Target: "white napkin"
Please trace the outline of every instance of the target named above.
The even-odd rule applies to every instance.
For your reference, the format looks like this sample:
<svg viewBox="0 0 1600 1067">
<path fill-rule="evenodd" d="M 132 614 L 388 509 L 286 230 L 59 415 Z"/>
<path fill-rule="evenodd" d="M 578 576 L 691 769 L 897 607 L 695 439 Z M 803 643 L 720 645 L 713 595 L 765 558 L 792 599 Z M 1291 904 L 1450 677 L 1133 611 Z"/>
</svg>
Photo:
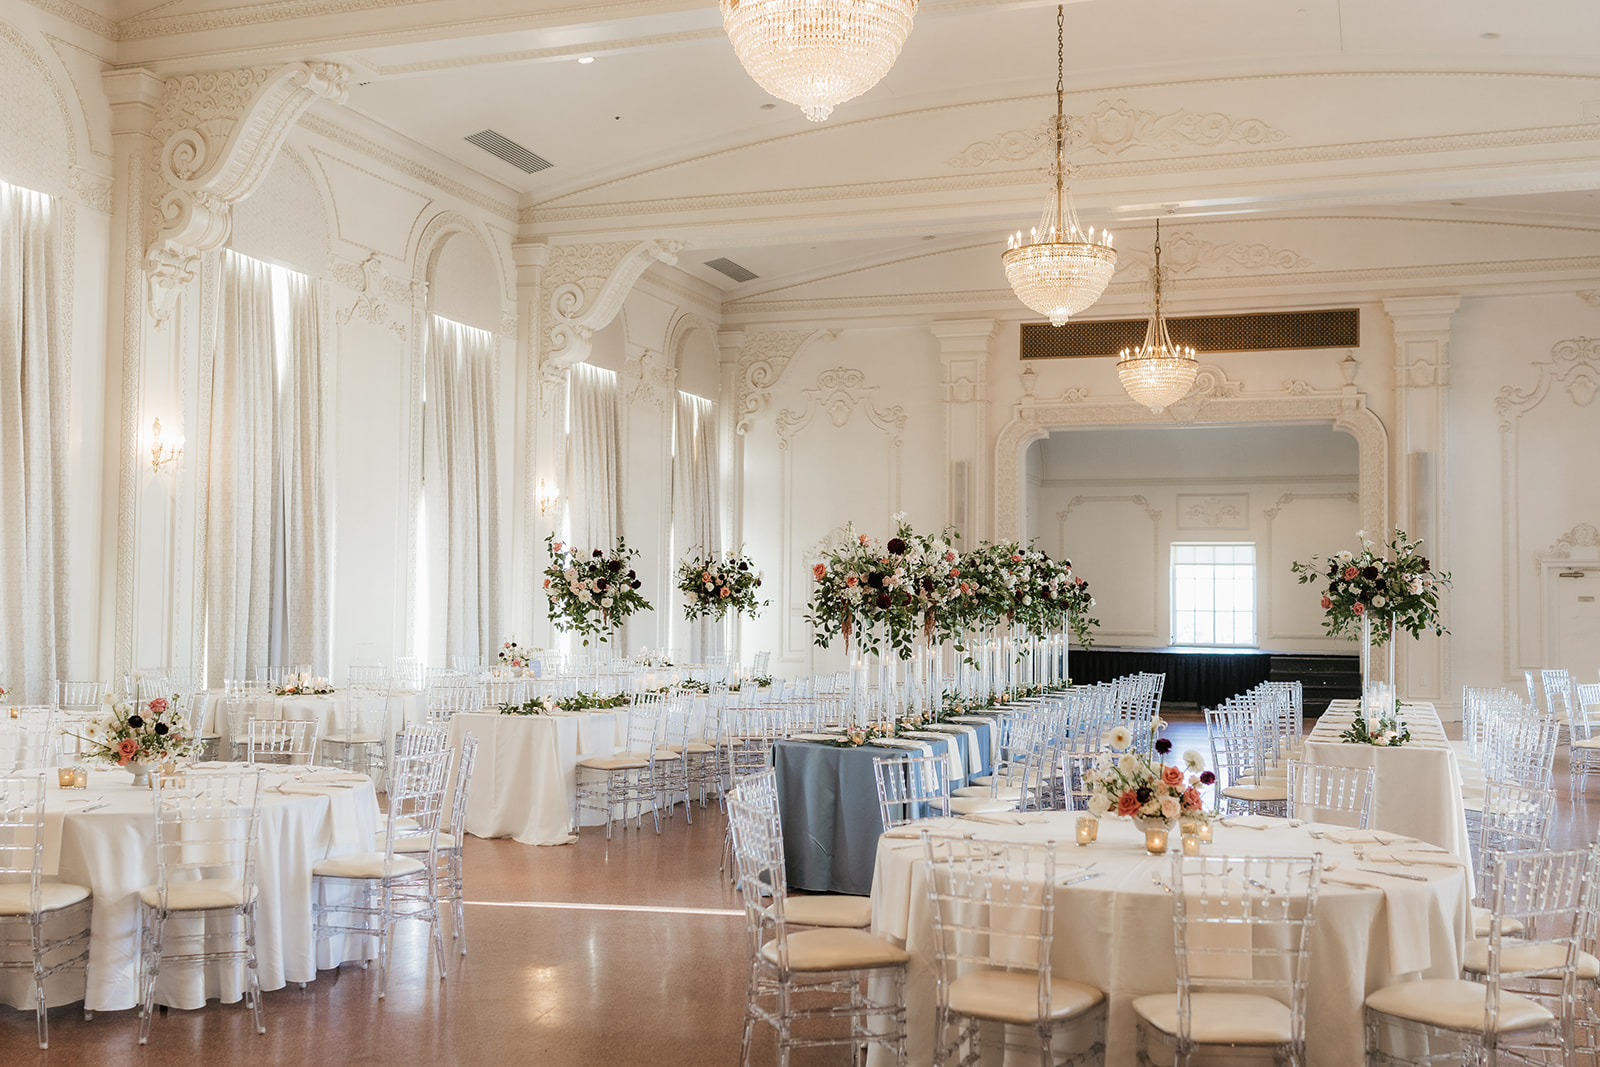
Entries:
<svg viewBox="0 0 1600 1067">
<path fill-rule="evenodd" d="M 1347 845 L 1373 843 L 1382 845 L 1409 844 L 1415 843 L 1417 839 L 1402 835 L 1376 830 L 1347 829 L 1343 830 L 1328 831 L 1323 834 L 1324 839 Z"/>
<path fill-rule="evenodd" d="M 880 836 L 891 839 L 919 839 L 925 829 L 932 837 L 963 838 L 969 834 L 971 829 L 963 825 L 964 821 L 951 818 L 932 818 L 893 828 L 886 831 Z"/>
<path fill-rule="evenodd" d="M 1323 880 L 1358 887 L 1380 888 L 1384 895 L 1389 944 L 1390 972 L 1397 975 L 1426 971 L 1431 964 L 1429 909 L 1431 891 L 1426 883 L 1390 878 L 1363 870 L 1349 874 L 1324 873 Z"/>
<path fill-rule="evenodd" d="M 1261 816 L 1241 816 L 1237 817 L 1230 817 L 1224 820 L 1219 820 L 1219 825 L 1231 828 L 1246 828 L 1254 830 L 1265 830 L 1274 825 L 1274 820 Z"/>
<path fill-rule="evenodd" d="M 1451 853 L 1440 851 L 1423 851 L 1395 848 L 1384 853 L 1366 852 L 1364 862 L 1393 862 L 1400 866 L 1396 869 L 1409 865 L 1462 868 L 1466 866 L 1463 860 Z"/>
<path fill-rule="evenodd" d="M 790 735 L 786 740 L 793 741 L 820 742 L 831 743 L 840 740 L 841 735 L 836 735 L 813 733 L 799 733 Z"/>
</svg>

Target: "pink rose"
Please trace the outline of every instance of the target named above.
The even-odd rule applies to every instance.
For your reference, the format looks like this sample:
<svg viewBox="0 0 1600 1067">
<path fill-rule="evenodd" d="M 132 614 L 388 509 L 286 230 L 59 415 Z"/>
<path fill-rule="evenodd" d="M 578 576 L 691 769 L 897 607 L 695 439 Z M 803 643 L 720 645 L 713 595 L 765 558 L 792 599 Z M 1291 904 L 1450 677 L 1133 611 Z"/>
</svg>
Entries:
<svg viewBox="0 0 1600 1067">
<path fill-rule="evenodd" d="M 1117 814 L 1121 816 L 1132 816 L 1138 812 L 1141 805 L 1135 794 L 1132 790 L 1122 793 L 1117 802 Z"/>
<path fill-rule="evenodd" d="M 129 737 L 120 741 L 118 745 L 119 763 L 124 765 L 130 762 L 138 750 L 138 743 Z"/>
<path fill-rule="evenodd" d="M 1161 778 L 1162 784 L 1175 787 L 1182 785 L 1184 778 L 1183 772 L 1178 766 L 1164 765 L 1161 771 Z"/>
<path fill-rule="evenodd" d="M 1326 595 L 1321 596 L 1321 606 L 1323 610 L 1327 610 L 1331 608 L 1332 603 L 1330 598 Z"/>
<path fill-rule="evenodd" d="M 813 566 L 814 579 L 820 580 L 824 578 L 826 574 L 826 565 L 819 563 Z"/>
<path fill-rule="evenodd" d="M 1353 606 L 1353 612 L 1357 615 L 1362 615 L 1365 611 L 1365 605 L 1360 602 L 1356 602 Z"/>
<path fill-rule="evenodd" d="M 148 707 L 151 713 L 155 715 L 159 715 L 165 712 L 168 707 L 168 702 L 165 698 L 157 697 L 149 701 Z"/>
</svg>

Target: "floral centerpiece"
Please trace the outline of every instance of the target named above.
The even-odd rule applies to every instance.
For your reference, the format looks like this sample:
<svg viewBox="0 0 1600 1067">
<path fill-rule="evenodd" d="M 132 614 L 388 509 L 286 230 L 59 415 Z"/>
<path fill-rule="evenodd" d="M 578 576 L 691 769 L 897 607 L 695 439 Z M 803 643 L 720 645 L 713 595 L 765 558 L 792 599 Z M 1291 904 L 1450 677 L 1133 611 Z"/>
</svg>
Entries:
<svg viewBox="0 0 1600 1067">
<path fill-rule="evenodd" d="M 1096 817 L 1111 813 L 1140 821 L 1149 820 L 1168 825 L 1178 818 L 1201 819 L 1206 817 L 1200 787 L 1215 783 L 1215 774 L 1205 768 L 1203 757 L 1195 750 L 1185 751 L 1181 763 L 1166 761 L 1173 747 L 1169 739 L 1156 737 L 1152 746 L 1154 757 L 1128 750 L 1132 740 L 1131 732 L 1124 726 L 1116 726 L 1107 732 L 1104 740 L 1110 751 L 1104 752 L 1085 778 L 1090 788 L 1089 811 Z M 1157 732 L 1166 724 L 1157 719 L 1152 731 Z"/>
<path fill-rule="evenodd" d="M 534 663 L 535 659 L 531 649 L 525 648 L 514 641 L 505 641 L 497 654 L 497 659 L 500 664 L 514 668 L 528 668 Z"/>
<path fill-rule="evenodd" d="M 639 591 L 641 582 L 629 564 L 638 551 L 629 549 L 621 537 L 610 554 L 596 547 L 587 554 L 554 538 L 552 534 L 544 538 L 552 561 L 544 571 L 543 587 L 549 602 L 549 616 L 556 629 L 578 633 L 586 647 L 592 639 L 603 644 L 623 620 L 637 611 L 649 610 L 653 607 Z"/>
<path fill-rule="evenodd" d="M 334 693 L 334 688 L 328 678 L 314 677 L 304 672 L 284 677 L 274 688 L 275 695 L 282 696 L 324 695 Z"/>
<path fill-rule="evenodd" d="M 1375 715 L 1357 714 L 1351 725 L 1339 735 L 1341 741 L 1354 744 L 1362 744 L 1381 747 L 1398 747 L 1412 740 L 1409 727 L 1395 715 L 1379 713 Z"/>
<path fill-rule="evenodd" d="M 917 535 L 900 515 L 896 515 L 896 533 L 884 542 L 846 527 L 842 540 L 824 549 L 821 561 L 813 565 L 813 589 L 806 616 L 814 630 L 814 644 L 828 648 L 835 636 L 843 636 L 847 651 L 854 633 L 861 649 L 878 655 L 893 649 L 903 659 L 909 658 L 919 634 L 928 641 L 959 636 L 958 612 L 952 609 L 958 598 L 970 594 L 970 584 L 962 582 L 957 554 L 950 543 L 954 535 L 948 530 L 939 535 Z"/>
<path fill-rule="evenodd" d="M 626 706 L 630 703 L 628 696 L 621 693 L 603 697 L 597 693 L 580 692 L 571 697 L 559 699 L 550 696 L 536 697 L 519 704 L 505 703 L 498 705 L 500 714 L 523 715 L 533 715 L 559 711 L 609 710 Z"/>
<path fill-rule="evenodd" d="M 1405 531 L 1396 529 L 1386 547 L 1387 555 L 1360 531 L 1362 546 L 1360 552 L 1341 551 L 1325 560 L 1315 555 L 1310 561 L 1291 564 L 1300 584 L 1327 582 L 1321 597 L 1325 628 L 1330 637 L 1357 636 L 1363 620 L 1390 623 L 1418 638 L 1426 629 L 1440 635 L 1448 632 L 1440 621 L 1439 591 L 1451 584 L 1450 574 L 1432 572 L 1430 561 L 1420 551 L 1422 541 L 1410 539 Z M 1372 626 L 1372 642 L 1381 645 L 1389 639 L 1389 625 Z"/>
<path fill-rule="evenodd" d="M 896 725 L 892 723 L 873 722 L 860 726 L 852 726 L 829 743 L 837 747 L 857 747 L 873 744 L 881 740 L 892 739 L 896 736 Z"/>
<path fill-rule="evenodd" d="M 684 596 L 684 612 L 686 620 L 706 617 L 721 620 L 729 611 L 754 617 L 770 602 L 756 599 L 764 577 L 749 557 L 731 551 L 721 554 L 693 554 L 681 561 L 677 573 L 677 588 Z"/>
<path fill-rule="evenodd" d="M 140 705 L 135 705 L 122 696 L 109 694 L 104 698 L 108 709 L 105 715 L 86 724 L 82 735 L 72 735 L 84 742 L 83 756 L 88 759 L 100 760 L 128 767 L 133 771 L 135 785 L 146 784 L 151 765 L 192 758 L 201 746 L 178 710 L 179 698 L 156 697 Z"/>
</svg>

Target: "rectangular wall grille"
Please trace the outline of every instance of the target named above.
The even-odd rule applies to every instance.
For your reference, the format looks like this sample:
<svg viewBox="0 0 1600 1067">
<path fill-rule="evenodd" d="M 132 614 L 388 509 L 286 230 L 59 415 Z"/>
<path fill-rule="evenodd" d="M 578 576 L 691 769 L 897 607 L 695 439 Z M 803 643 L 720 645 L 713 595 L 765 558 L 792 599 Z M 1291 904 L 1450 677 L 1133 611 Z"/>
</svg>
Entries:
<svg viewBox="0 0 1600 1067">
<path fill-rule="evenodd" d="M 465 139 L 526 173 L 532 174 L 552 166 L 553 164 L 490 128 L 469 136 Z"/>
<path fill-rule="evenodd" d="M 1314 311 L 1196 316 L 1167 319 L 1173 343 L 1194 347 L 1199 355 L 1213 353 L 1359 347 L 1360 341 L 1359 308 Z M 1021 329 L 1020 356 L 1024 359 L 1076 358 L 1116 356 L 1122 349 L 1139 345 L 1144 339 L 1148 318 L 1121 320 L 1073 320 L 1058 328 L 1045 323 L 1023 323 Z"/>
</svg>

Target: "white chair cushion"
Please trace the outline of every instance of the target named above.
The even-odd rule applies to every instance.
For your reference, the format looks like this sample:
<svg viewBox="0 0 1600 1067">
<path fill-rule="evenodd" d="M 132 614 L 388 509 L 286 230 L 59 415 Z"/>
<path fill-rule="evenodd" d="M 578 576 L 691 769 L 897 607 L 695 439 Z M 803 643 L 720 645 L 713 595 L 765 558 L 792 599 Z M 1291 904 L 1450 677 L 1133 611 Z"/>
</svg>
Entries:
<svg viewBox="0 0 1600 1067">
<path fill-rule="evenodd" d="M 331 736 L 326 736 L 321 739 L 324 744 L 338 744 L 361 745 L 380 744 L 385 740 L 382 736 L 374 734 L 357 734 L 347 737 L 340 732 Z"/>
<path fill-rule="evenodd" d="M 1389 986 L 1378 990 L 1366 998 L 1366 1007 L 1400 1018 L 1464 1031 L 1480 1032 L 1484 1029 L 1486 985 L 1475 982 L 1453 979 L 1422 979 Z M 1514 1031 L 1552 1022 L 1555 1017 L 1547 1008 L 1526 997 L 1502 991 L 1498 1020 L 1499 1032 Z"/>
<path fill-rule="evenodd" d="M 645 769 L 649 764 L 649 758 L 629 753 L 622 753 L 604 757 L 592 757 L 584 759 L 578 762 L 577 766 L 585 768 L 607 771 L 621 769 Z"/>
<path fill-rule="evenodd" d="M 952 792 L 952 798 L 966 797 L 991 798 L 991 786 L 974 785 L 956 788 Z M 1015 802 L 1021 800 L 1022 790 L 1018 787 L 1000 787 L 995 793 L 995 798 Z"/>
<path fill-rule="evenodd" d="M 1260 785 L 1234 785 L 1222 789 L 1222 795 L 1234 799 L 1250 801 L 1285 801 L 1289 798 L 1286 786 Z"/>
<path fill-rule="evenodd" d="M 997 776 L 992 774 L 973 777 L 968 780 L 973 786 L 989 786 L 993 784 L 997 777 L 1004 786 L 1010 786 L 1020 781 L 1020 776 L 1003 774 Z"/>
<path fill-rule="evenodd" d="M 1513 942 L 1503 944 L 1501 955 L 1501 973 L 1524 972 L 1544 973 L 1561 971 L 1565 965 L 1567 953 L 1564 946 L 1552 943 L 1521 944 Z M 1484 937 L 1467 942 L 1463 959 L 1463 969 L 1469 972 L 1486 974 L 1488 970 L 1489 941 Z M 1584 979 L 1600 978 L 1600 960 L 1590 953 L 1579 951 L 1577 967 L 1577 977 Z"/>
<path fill-rule="evenodd" d="M 372 852 L 345 856 L 319 861 L 312 868 L 313 876 L 360 879 L 381 879 L 384 875 L 384 852 Z M 423 862 L 409 856 L 395 855 L 392 871 L 395 876 L 405 876 L 419 873 L 426 869 Z"/>
<path fill-rule="evenodd" d="M 395 844 L 395 853 L 424 853 L 428 851 L 428 838 L 422 835 L 414 835 L 398 839 Z M 440 831 L 437 842 L 437 850 L 442 851 L 456 847 L 456 841 L 452 834 Z M 381 830 L 375 838 L 375 850 L 381 852 L 386 848 L 385 835 Z"/>
<path fill-rule="evenodd" d="M 197 879 L 168 883 L 167 906 L 169 910 L 178 911 L 236 907 L 246 902 L 247 895 L 241 882 L 236 879 Z M 139 891 L 140 898 L 148 907 L 160 907 L 160 886 L 146 886 Z M 248 895 L 251 900 L 256 896 L 256 888 L 251 886 Z"/>
<path fill-rule="evenodd" d="M 1493 920 L 1493 915 L 1490 909 L 1474 906 L 1471 909 L 1473 938 L 1487 938 L 1490 933 Z M 1502 919 L 1501 930 L 1502 935 L 1520 935 L 1525 929 L 1525 924 L 1514 918 Z"/>
<path fill-rule="evenodd" d="M 803 926 L 849 928 L 864 928 L 871 924 L 871 898 L 845 895 L 819 894 L 815 895 L 790 895 L 785 898 L 785 918 L 788 923 Z"/>
<path fill-rule="evenodd" d="M 387 827 L 391 823 L 404 829 L 417 829 L 419 825 L 414 818 L 403 816 L 396 820 L 391 820 L 388 814 L 381 814 L 379 818 L 380 829 L 379 834 L 384 832 L 382 828 Z"/>
<path fill-rule="evenodd" d="M 1292 1021 L 1289 1007 L 1274 999 L 1261 995 L 1218 993 L 1198 993 L 1191 996 L 1191 1038 L 1202 1044 L 1271 1045 L 1288 1043 L 1292 1038 Z M 1164 1034 L 1178 1034 L 1178 995 L 1174 993 L 1145 996 L 1135 999 L 1132 1006 L 1138 1015 Z"/>
<path fill-rule="evenodd" d="M 950 811 L 956 815 L 964 815 L 1003 812 L 1015 810 L 1016 802 L 1012 800 L 995 800 L 985 796 L 977 797 L 953 797 L 950 801 Z"/>
<path fill-rule="evenodd" d="M 789 961 L 792 971 L 809 972 L 866 969 L 904 965 L 910 958 L 905 951 L 880 938 L 861 930 L 832 928 L 801 931 L 787 935 Z M 766 963 L 776 966 L 779 960 L 777 941 L 770 941 L 760 949 Z"/>
<path fill-rule="evenodd" d="M 40 906 L 41 912 L 64 908 L 78 903 L 88 898 L 92 892 L 86 887 L 69 883 L 42 883 L 40 889 Z M 31 914 L 30 886 L 26 883 L 0 885 L 0 916 L 18 916 Z"/>
<path fill-rule="evenodd" d="M 1600 750 L 1600 736 L 1579 739 L 1573 739 L 1571 742 L 1571 747 L 1581 749 Z"/>
<path fill-rule="evenodd" d="M 949 1003 L 952 1011 L 965 1015 L 1020 1024 L 1030 1024 L 1038 1021 L 1038 975 L 1032 972 L 989 970 L 981 970 L 962 975 L 950 984 Z M 1104 994 L 1097 988 L 1052 975 L 1048 980 L 1050 993 L 1049 1018 L 1062 1019 L 1084 1014 L 1103 1001 Z"/>
</svg>

